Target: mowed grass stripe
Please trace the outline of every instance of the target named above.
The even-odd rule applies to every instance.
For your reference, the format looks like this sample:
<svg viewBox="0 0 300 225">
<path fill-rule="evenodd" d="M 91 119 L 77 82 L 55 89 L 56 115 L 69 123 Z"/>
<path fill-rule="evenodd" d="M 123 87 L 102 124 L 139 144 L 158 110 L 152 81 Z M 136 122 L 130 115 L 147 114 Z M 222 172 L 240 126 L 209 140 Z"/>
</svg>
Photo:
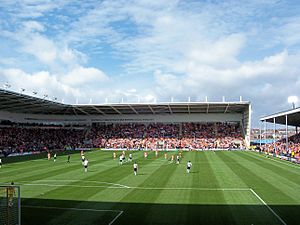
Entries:
<svg viewBox="0 0 300 225">
<path fill-rule="evenodd" d="M 98 205 L 95 201 L 95 204 L 91 204 L 91 201 L 100 200 L 96 195 L 98 195 L 107 188 L 90 188 L 87 190 L 83 188 L 73 187 L 60 187 L 50 191 L 45 195 L 45 198 L 57 199 L 61 199 L 62 195 L 66 199 L 73 200 L 73 199 L 86 201 L 90 201 L 89 203 L 85 202 L 77 202 L 76 207 L 79 208 L 86 208 L 87 206 L 92 207 L 98 207 Z M 118 172 L 122 174 L 122 177 L 125 177 L 129 175 L 125 169 L 124 171 L 124 166 L 115 166 L 115 162 L 110 158 L 110 165 L 114 167 L 100 171 L 92 175 L 82 179 L 77 182 L 71 182 L 71 184 L 81 184 L 91 179 L 94 180 L 101 174 L 104 173 L 110 177 L 114 177 L 110 174 L 105 172 L 117 169 L 118 167 Z M 63 220 L 67 217 L 69 213 L 67 210 L 63 212 L 59 213 L 54 221 L 58 221 Z M 122 198 L 126 194 L 126 190 L 122 190 Z M 106 206 L 106 209 L 114 207 L 113 203 L 112 205 Z M 113 192 L 108 195 L 112 199 Z M 38 202 L 30 202 L 30 204 L 34 204 Z M 92 218 L 93 220 L 97 220 L 97 218 Z M 90 173 L 86 173 L 85 175 L 92 174 Z M 51 224 L 53 222 L 53 221 L 49 223 Z M 70 193 L 70 195 L 67 194 Z"/>
<path fill-rule="evenodd" d="M 280 178 L 281 182 L 290 188 L 297 189 L 300 187 L 300 172 L 299 170 L 298 172 L 296 168 L 286 168 L 289 170 L 282 169 L 282 167 L 277 167 L 278 162 L 271 161 L 266 158 L 267 159 L 265 159 L 254 157 L 249 153 L 243 154 L 242 151 L 239 155 L 239 156 L 245 159 L 249 159 L 252 163 L 256 164 L 255 169 L 258 165 L 260 169 L 261 168 L 264 168 L 260 171 L 266 174 L 273 174 L 275 170 L 276 171 L 275 175 L 270 178 L 270 180 L 276 179 L 275 183 Z M 300 197 L 299 200 L 300 202 Z"/>
<path fill-rule="evenodd" d="M 209 177 L 212 179 L 211 184 L 215 184 L 218 188 L 222 187 L 226 187 L 227 186 L 222 186 L 219 182 L 220 178 L 219 177 L 220 175 L 216 166 L 216 164 L 218 164 L 219 159 L 216 155 L 218 154 L 213 151 L 209 151 L 207 152 L 203 152 L 204 154 L 202 155 L 206 156 L 208 163 L 209 161 L 208 168 L 211 173 L 207 174 L 209 176 L 208 177 L 204 177 L 204 181 L 205 180 L 209 179 Z M 222 192 L 212 193 L 219 198 L 215 201 L 215 204 L 220 204 L 220 205 L 224 204 L 228 204 L 233 203 L 229 201 L 231 201 L 232 200 L 227 198 L 228 193 Z M 229 207 L 225 208 L 224 208 L 222 212 L 219 213 L 222 215 L 226 215 L 226 221 L 230 221 L 231 225 L 236 219 L 235 217 L 236 211 Z M 237 195 L 240 193 L 234 193 L 233 194 Z"/>
<path fill-rule="evenodd" d="M 111 176 L 112 178 L 117 177 L 120 179 L 114 180 L 109 180 L 112 182 L 123 184 L 130 186 L 138 186 L 146 180 L 156 168 L 156 165 L 152 166 L 156 161 L 157 159 L 152 158 L 153 156 L 149 154 L 149 159 L 143 159 L 143 153 L 137 152 L 140 157 L 136 160 L 139 164 L 139 169 L 137 177 L 133 175 L 133 165 L 132 167 L 133 162 L 118 167 L 116 171 L 115 169 L 112 174 L 111 170 L 108 174 L 100 174 L 103 176 Z M 129 193 L 135 189 L 104 189 L 98 192 L 93 198 L 101 199 L 104 201 L 120 201 Z"/>
<path fill-rule="evenodd" d="M 50 167 L 44 177 L 44 174 L 39 174 L 32 177 L 23 177 L 24 182 L 28 181 L 29 182 L 47 184 L 47 180 L 53 180 L 53 181 L 57 180 L 57 182 L 48 182 L 50 184 L 54 184 L 61 185 L 65 184 L 76 185 L 88 185 L 81 181 L 87 180 L 91 180 L 94 178 L 89 178 L 95 173 L 85 173 L 81 164 L 81 161 L 77 161 L 75 167 L 70 167 L 70 165 L 66 163 L 63 168 L 59 168 L 60 174 L 55 171 L 54 175 Z M 56 192 L 59 188 L 67 188 L 65 187 L 56 187 L 44 185 L 40 186 L 24 186 L 25 197 L 27 193 L 31 198 L 35 192 L 36 197 L 46 198 L 48 197 L 47 192 L 52 194 Z M 100 162 L 102 164 L 108 163 L 108 165 L 112 166 L 112 162 L 112 157 L 107 154 L 103 154 L 100 158 L 105 159 Z M 105 171 L 109 169 L 106 167 L 101 167 L 97 170 Z M 91 167 L 94 169 L 98 163 L 95 164 L 91 163 Z M 49 168 L 45 165 L 46 170 Z M 118 164 L 113 164 L 115 167 Z M 64 180 L 64 183 L 59 182 Z M 41 191 L 35 191 L 39 189 Z M 99 156 L 94 156 L 97 157 Z M 28 189 L 28 194 L 27 192 Z"/>
<path fill-rule="evenodd" d="M 265 192 L 271 192 L 268 190 L 270 190 L 274 191 L 275 187 L 269 183 L 264 179 L 258 176 L 257 175 L 256 173 L 252 172 L 253 168 L 249 168 L 245 167 L 245 161 L 243 161 L 243 163 L 239 162 L 239 157 L 236 156 L 240 153 L 236 152 L 224 152 L 223 155 L 222 160 L 240 177 L 247 185 L 253 189 L 258 190 L 257 192 L 261 191 Z M 267 208 L 267 207 L 262 208 L 258 208 L 261 210 L 257 210 L 257 207 L 253 206 L 252 209 L 253 212 L 256 216 L 258 221 L 262 222 L 262 224 L 281 224 L 281 223 Z M 274 210 L 281 218 L 283 218 L 283 214 Z M 263 197 L 264 200 L 265 195 L 261 194 L 258 195 Z M 234 161 L 236 161 L 240 163 L 230 163 Z M 262 204 L 260 201 L 258 204 Z M 279 191 L 280 193 L 280 190 L 276 190 Z"/>
<path fill-rule="evenodd" d="M 225 152 L 224 152 L 219 151 L 215 153 L 213 161 L 214 162 L 214 166 L 213 166 L 217 180 L 221 187 L 234 188 L 248 188 L 247 184 L 245 184 L 243 180 L 225 163 L 223 159 L 222 159 Z M 237 163 L 233 161 L 229 163 Z"/>
<path fill-rule="evenodd" d="M 227 209 L 230 211 L 230 215 L 232 215 L 231 220 L 227 223 L 234 224 L 251 224 L 256 222 L 255 218 L 256 214 L 253 209 L 258 207 L 256 206 L 262 203 L 252 194 L 248 191 L 249 192 L 224 192 L 224 196 L 226 201 L 228 205 Z M 236 188 L 240 187 L 247 188 L 247 184 L 233 171 L 231 167 L 230 167 L 225 163 L 223 158 L 224 154 L 228 154 L 228 152 L 218 151 L 215 155 L 216 160 L 214 160 L 214 167 L 215 173 L 220 185 L 223 187 L 229 187 Z M 231 164 L 236 164 L 236 161 L 227 162 Z"/>
<path fill-rule="evenodd" d="M 194 185 L 193 181 L 193 177 L 199 177 L 198 165 L 192 166 L 191 172 L 188 175 L 186 172 L 186 164 L 189 159 L 191 162 L 195 162 L 196 158 L 198 155 L 193 152 L 187 152 L 184 158 L 181 163 L 177 164 L 176 156 L 179 155 L 178 153 L 174 155 L 174 159 L 175 159 L 173 163 L 168 166 L 173 169 L 172 174 L 168 178 L 162 187 L 162 189 L 157 199 L 158 203 L 174 203 L 181 204 L 179 203 L 187 204 L 191 203 L 189 198 L 191 190 L 195 188 L 194 192 L 197 192 L 198 185 Z"/>
<path fill-rule="evenodd" d="M 64 167 L 67 165 L 69 169 L 70 167 L 74 169 L 75 168 L 70 166 L 78 166 L 78 169 L 81 165 L 81 158 L 78 152 L 78 154 L 77 154 L 72 154 L 71 159 L 71 163 L 67 164 L 67 157 L 66 155 L 60 156 L 58 154 L 57 161 L 53 163 L 53 159 L 49 160 L 45 159 L 37 159 L 25 162 L 21 163 L 23 164 L 13 163 L 9 164 L 9 166 L 13 168 L 18 168 L 16 169 L 10 170 L 5 168 L 4 167 L 2 172 L 0 181 L 8 182 L 12 179 L 15 181 L 19 180 L 19 178 L 31 180 L 35 180 L 36 179 L 35 175 L 39 176 L 41 175 L 41 171 L 46 170 L 45 174 L 46 174 L 53 169 L 59 169 Z M 94 152 L 89 152 L 90 155 L 94 154 Z M 29 176 L 26 177 L 27 173 Z"/>
<path fill-rule="evenodd" d="M 118 170 L 120 175 L 124 176 L 124 172 L 119 168 L 124 166 L 118 166 L 117 160 L 113 160 L 112 157 L 109 157 L 106 162 L 99 162 L 89 166 L 89 170 L 86 174 L 83 170 L 81 165 L 80 171 L 76 170 L 70 172 L 70 174 L 65 174 L 63 173 L 59 176 L 51 176 L 47 179 L 58 180 L 62 180 L 67 179 L 66 183 L 65 181 L 66 186 L 58 187 L 52 189 L 49 186 L 49 191 L 45 197 L 49 197 L 57 199 L 64 193 L 72 193 L 72 198 L 80 200 L 87 200 L 101 189 L 105 189 L 105 186 L 112 186 L 110 185 L 93 185 L 96 186 L 87 189 L 83 187 L 81 188 L 77 186 L 84 186 L 88 184 L 84 181 L 99 181 L 113 183 L 117 183 L 118 177 L 111 173 Z M 111 167 L 102 167 L 97 165 L 101 164 L 105 163 L 109 166 Z M 68 186 L 66 185 L 74 185 L 74 187 Z M 105 155 L 109 155 L 106 152 Z M 96 187 L 101 186 L 103 187 Z"/>
<path fill-rule="evenodd" d="M 285 189 L 279 189 L 278 186 L 282 180 L 279 180 L 275 183 L 270 183 L 268 180 L 268 176 L 264 175 L 259 169 L 255 168 L 255 164 L 250 161 L 244 160 L 240 163 L 231 165 L 233 169 L 244 181 L 250 187 L 276 212 L 287 224 L 294 224 L 295 219 L 293 215 L 297 214 L 297 207 L 288 207 L 288 205 L 293 204 L 298 204 L 294 199 L 290 197 L 287 193 Z M 229 152 L 228 154 L 224 154 L 225 158 L 227 158 L 227 163 L 234 158 L 238 161 L 242 159 L 237 155 L 242 154 L 238 152 L 236 153 Z M 257 211 L 259 218 L 265 218 L 267 222 L 274 220 L 274 214 L 264 214 Z M 298 190 L 294 190 L 293 194 L 297 195 Z M 280 220 L 275 223 L 279 224 Z M 272 224 L 271 221 L 267 223 Z M 275 170 L 273 176 L 276 172 Z"/>
<path fill-rule="evenodd" d="M 276 170 L 279 171 L 288 176 L 299 176 L 300 174 L 300 166 L 290 163 L 292 162 L 287 162 L 284 160 L 276 159 L 276 160 L 271 156 L 266 157 L 266 155 L 265 154 L 261 154 L 254 152 L 246 151 L 244 152 L 240 152 L 244 154 L 242 155 L 248 155 L 246 156 L 251 157 L 257 161 L 262 162 L 262 164 L 266 165 L 271 165 L 273 168 L 276 167 Z"/>
<path fill-rule="evenodd" d="M 295 200 L 288 195 L 284 187 L 279 188 L 280 186 L 281 180 L 274 180 L 271 182 L 272 176 L 276 176 L 276 171 L 268 171 L 268 174 L 265 174 L 262 168 L 253 163 L 253 160 L 245 159 L 239 156 L 240 152 L 227 152 L 226 155 L 224 151 L 224 156 L 222 157 L 226 159 L 226 163 L 232 168 L 234 172 L 241 177 L 245 183 L 257 193 L 269 204 L 285 204 L 287 201 L 291 204 L 295 203 Z M 230 164 L 229 161 L 235 161 L 240 162 L 237 164 Z M 276 195 L 273 194 L 276 193 Z"/>
<path fill-rule="evenodd" d="M 64 186 L 66 187 L 58 187 L 54 190 L 49 193 L 44 197 L 49 197 L 57 199 L 64 193 L 72 193 L 72 197 L 79 200 L 86 200 L 105 199 L 113 201 L 118 201 L 119 199 L 118 195 L 114 193 L 119 192 L 122 198 L 128 190 L 116 190 L 108 189 L 105 187 L 86 188 L 72 187 Z M 105 170 L 99 171 L 94 171 L 93 173 L 87 172 L 89 173 L 83 173 L 83 178 L 77 181 L 73 182 L 67 182 L 67 184 L 74 185 L 83 185 L 86 180 L 87 182 L 91 180 L 96 181 L 104 181 L 114 183 L 123 183 L 120 178 L 124 179 L 128 176 L 132 176 L 132 165 L 128 163 L 124 165 L 120 166 L 116 166 L 112 159 L 111 160 L 112 164 L 110 164 L 115 166 L 111 168 L 105 168 Z M 154 161 L 149 160 L 145 160 L 144 164 L 150 163 Z M 142 155 L 140 152 L 139 154 L 141 157 Z M 99 198 L 96 196 L 101 196 Z"/>
<path fill-rule="evenodd" d="M 269 204 L 276 203 L 281 203 L 286 204 L 287 202 L 290 204 L 298 204 L 300 201 L 300 195 L 295 195 L 295 191 L 299 193 L 299 190 L 300 184 L 297 184 L 294 180 L 293 182 L 280 175 L 277 169 L 272 170 L 263 168 L 265 167 L 261 163 L 257 163 L 257 158 L 256 160 L 250 157 L 249 158 L 245 156 L 242 152 L 238 152 L 238 154 L 234 154 L 237 160 L 247 160 L 249 161 L 243 163 L 244 167 L 253 172 L 256 176 L 261 178 L 264 182 L 266 182 L 274 188 L 273 190 L 277 190 L 277 193 L 281 193 L 283 194 L 279 194 L 280 200 L 281 201 L 274 201 L 275 197 L 273 195 L 270 199 L 263 199 L 266 200 Z M 232 154 L 229 155 L 232 156 Z M 257 190 L 256 188 L 255 191 Z"/>
<path fill-rule="evenodd" d="M 152 173 L 147 174 L 147 177 L 144 182 L 140 184 L 140 187 L 166 187 L 168 181 L 172 176 L 176 170 L 176 166 L 175 168 L 174 165 L 165 166 L 161 165 L 152 170 Z M 131 192 L 126 195 L 121 201 L 124 202 L 129 202 L 150 203 L 156 203 L 160 202 L 159 196 L 164 190 L 150 189 L 151 190 L 132 189 Z M 139 224 L 152 224 L 157 223 L 157 219 L 163 220 L 164 216 L 160 214 L 161 212 L 157 210 L 156 204 L 149 204 L 146 211 L 144 208 L 136 208 L 137 212 L 143 214 L 143 217 L 139 218 Z M 126 223 L 125 219 L 121 217 L 119 221 L 121 223 Z M 133 220 L 130 215 L 127 215 L 127 218 Z M 176 191 L 174 191 L 174 195 L 176 196 Z M 174 152 L 170 154 L 175 154 Z"/>
<path fill-rule="evenodd" d="M 284 173 L 275 175 L 274 179 L 268 180 L 268 177 L 275 173 L 278 168 L 270 169 L 271 165 L 259 165 L 264 159 L 256 161 L 255 156 L 251 157 L 244 152 L 213 152 L 209 151 L 199 152 L 184 152 L 181 165 L 171 164 L 164 158 L 164 152 L 160 152 L 157 159 L 154 152 L 149 152 L 149 158 L 144 160 L 142 151 L 132 152 L 140 168 L 138 176 L 134 176 L 132 163 L 127 163 L 121 166 L 118 165 L 119 159 L 113 161 L 112 156 L 113 152 L 100 152 L 89 152 L 86 155 L 90 162 L 89 173 L 84 173 L 80 160 L 76 161 L 77 167 L 71 169 L 75 157 L 71 157 L 72 164 L 66 164 L 66 156 L 58 157 L 58 164 L 44 160 L 37 163 L 44 165 L 37 171 L 32 171 L 31 182 L 36 183 L 76 185 L 72 187 L 22 186 L 22 197 L 28 197 L 23 203 L 38 206 L 43 200 L 43 205 L 67 207 L 124 210 L 124 214 L 117 220 L 116 224 L 125 224 L 129 221 L 136 221 L 136 216 L 140 224 L 156 224 L 160 223 L 171 224 L 192 224 L 200 215 L 201 225 L 206 218 L 210 225 L 215 218 L 207 215 L 218 214 L 217 223 L 236 224 L 280 224 L 277 220 L 261 202 L 250 192 L 238 190 L 240 188 L 252 187 L 262 199 L 269 203 L 269 199 L 265 197 L 265 192 L 269 192 L 271 196 L 275 198 L 272 203 L 283 203 L 295 204 L 297 198 L 290 202 L 290 193 L 283 193 L 291 191 L 283 185 L 277 185 L 277 179 L 283 177 Z M 284 221 L 293 222 L 292 218 L 285 219 L 291 214 L 296 215 L 298 210 L 292 210 L 274 208 L 271 204 L 272 209 L 281 217 L 285 214 Z M 109 182 L 134 187 L 130 189 L 110 189 L 104 185 L 92 182 Z M 61 218 L 65 223 L 71 212 L 56 213 L 54 222 L 60 224 Z M 191 159 L 193 166 L 190 174 L 186 174 L 186 162 Z M 17 170 L 14 176 L 29 177 L 29 173 L 21 173 Z M 91 221 L 96 221 L 105 215 L 96 216 L 91 214 Z M 222 191 L 222 188 L 238 188 L 235 192 Z M 177 152 L 168 152 L 168 156 L 177 154 Z M 218 191 L 206 191 L 205 188 L 214 189 Z M 79 186 L 90 186 L 96 187 L 84 188 Z M 280 198 L 276 195 L 280 195 L 288 195 Z M 254 220 L 248 215 L 255 215 Z M 299 196 L 298 190 L 293 192 Z M 263 176 L 264 171 L 268 176 Z M 126 152 L 127 158 L 130 152 Z M 282 178 L 281 182 L 287 181 Z M 26 165 L 26 163 L 17 166 Z M 60 173 L 56 172 L 60 169 Z"/>
<path fill-rule="evenodd" d="M 54 176 L 58 176 L 62 175 L 64 178 L 69 175 L 70 176 L 71 175 L 67 173 L 72 173 L 76 171 L 76 173 L 78 176 L 80 169 L 83 173 L 83 168 L 81 163 L 81 159 L 79 155 L 76 157 L 76 161 L 72 159 L 71 163 L 67 163 L 66 160 L 63 160 L 60 158 L 57 159 L 57 162 L 49 161 L 48 160 L 44 162 L 43 166 L 36 170 L 30 171 L 23 173 L 18 173 L 14 174 L 14 177 L 15 181 L 20 181 L 18 180 L 27 181 L 49 179 L 53 178 Z"/>
</svg>

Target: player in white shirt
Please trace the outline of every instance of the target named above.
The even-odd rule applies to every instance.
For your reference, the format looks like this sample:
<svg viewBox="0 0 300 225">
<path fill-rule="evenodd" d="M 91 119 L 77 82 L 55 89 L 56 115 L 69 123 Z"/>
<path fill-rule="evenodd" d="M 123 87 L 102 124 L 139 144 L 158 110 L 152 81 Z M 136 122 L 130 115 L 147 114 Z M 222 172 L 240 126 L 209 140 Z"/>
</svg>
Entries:
<svg viewBox="0 0 300 225">
<path fill-rule="evenodd" d="M 86 158 L 84 162 L 83 161 L 83 165 L 84 167 L 86 173 L 88 169 L 88 160 Z"/>
<path fill-rule="evenodd" d="M 133 165 L 134 173 L 135 177 L 137 174 L 138 169 L 138 165 L 135 161 Z"/>
<path fill-rule="evenodd" d="M 56 162 L 56 161 L 57 156 L 55 152 L 54 157 L 54 162 Z"/>
<path fill-rule="evenodd" d="M 81 154 L 82 164 L 83 166 L 85 159 L 84 153 L 82 156 Z"/>
<path fill-rule="evenodd" d="M 0 169 L 2 166 L 2 159 L 0 157 Z"/>
<path fill-rule="evenodd" d="M 122 165 L 123 161 L 123 155 L 120 155 L 119 160 L 119 164 Z"/>
<path fill-rule="evenodd" d="M 187 166 L 187 173 L 190 173 L 190 170 L 192 165 L 191 161 L 188 161 Z"/>
<path fill-rule="evenodd" d="M 180 156 L 178 154 L 176 157 L 176 164 L 179 164 L 180 162 Z"/>
<path fill-rule="evenodd" d="M 129 160 L 131 163 L 132 159 L 132 154 L 130 152 L 129 156 Z"/>
</svg>

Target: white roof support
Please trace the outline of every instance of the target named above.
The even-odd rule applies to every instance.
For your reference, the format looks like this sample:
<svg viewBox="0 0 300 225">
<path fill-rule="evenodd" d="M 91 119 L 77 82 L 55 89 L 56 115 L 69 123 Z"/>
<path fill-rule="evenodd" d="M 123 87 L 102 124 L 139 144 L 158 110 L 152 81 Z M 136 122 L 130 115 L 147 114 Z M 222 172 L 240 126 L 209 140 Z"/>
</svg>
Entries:
<svg viewBox="0 0 300 225">
<path fill-rule="evenodd" d="M 138 115 L 139 114 L 131 105 L 127 105 Z"/>
<path fill-rule="evenodd" d="M 173 114 L 172 110 L 170 106 L 170 104 L 168 104 L 168 109 L 169 107 L 170 114 Z"/>
<path fill-rule="evenodd" d="M 206 113 L 209 113 L 209 104 L 208 102 L 207 107 Z"/>
<path fill-rule="evenodd" d="M 151 106 L 149 104 L 148 106 L 150 110 L 151 110 L 154 115 L 155 113 Z"/>
<path fill-rule="evenodd" d="M 229 107 L 229 103 L 226 107 L 225 112 L 224 110 L 224 114 L 227 113 Z"/>
<path fill-rule="evenodd" d="M 112 106 L 110 106 L 111 108 L 119 114 L 122 114 L 119 110 Z"/>
<path fill-rule="evenodd" d="M 92 105 L 92 108 L 96 110 L 98 112 L 104 115 L 107 115 L 105 113 L 96 107 L 97 106 Z"/>
<path fill-rule="evenodd" d="M 75 106 L 74 108 L 89 116 L 90 116 L 90 114 L 83 110 L 78 107 Z"/>
</svg>

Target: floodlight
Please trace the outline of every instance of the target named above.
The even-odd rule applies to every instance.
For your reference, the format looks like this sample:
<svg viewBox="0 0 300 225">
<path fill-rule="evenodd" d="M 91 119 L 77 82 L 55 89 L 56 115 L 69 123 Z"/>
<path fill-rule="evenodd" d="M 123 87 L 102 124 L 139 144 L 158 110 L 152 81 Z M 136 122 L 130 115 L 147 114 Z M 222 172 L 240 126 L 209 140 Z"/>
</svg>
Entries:
<svg viewBox="0 0 300 225">
<path fill-rule="evenodd" d="M 295 103 L 299 102 L 298 101 L 298 97 L 296 96 L 289 96 L 288 99 L 288 103 L 292 104 L 293 106 L 294 109 L 295 107 Z"/>
</svg>

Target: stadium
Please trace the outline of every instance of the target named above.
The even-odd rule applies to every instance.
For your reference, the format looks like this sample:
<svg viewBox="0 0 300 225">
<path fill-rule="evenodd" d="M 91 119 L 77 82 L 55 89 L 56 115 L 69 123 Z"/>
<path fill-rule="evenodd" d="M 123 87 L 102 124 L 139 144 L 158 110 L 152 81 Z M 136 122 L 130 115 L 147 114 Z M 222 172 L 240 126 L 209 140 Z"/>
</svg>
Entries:
<svg viewBox="0 0 300 225">
<path fill-rule="evenodd" d="M 221 1 L 213 0 L 31 0 L 1 0 L 0 9 L 0 225 L 216 225 L 299 225 L 300 197 L 300 63 L 300 1 L 290 0 Z"/>
<path fill-rule="evenodd" d="M 228 102 L 186 102 L 118 104 L 103 104 L 69 105 L 26 95 L 2 89 L 0 95 L 1 143 L 0 147 L 2 163 L 0 182 L 4 189 L 1 200 L 1 224 L 166 224 L 298 224 L 297 213 L 299 209 L 299 166 L 274 158 L 270 158 L 254 151 L 247 151 L 250 141 L 251 105 L 248 101 Z M 138 164 L 137 175 L 133 174 L 133 164 Z M 8 187 L 15 187 L 13 196 L 9 195 Z M 186 164 L 191 161 L 190 171 L 186 170 Z M 83 164 L 83 157 L 88 161 L 88 166 Z M 265 150 L 266 156 L 274 154 Z"/>
</svg>

